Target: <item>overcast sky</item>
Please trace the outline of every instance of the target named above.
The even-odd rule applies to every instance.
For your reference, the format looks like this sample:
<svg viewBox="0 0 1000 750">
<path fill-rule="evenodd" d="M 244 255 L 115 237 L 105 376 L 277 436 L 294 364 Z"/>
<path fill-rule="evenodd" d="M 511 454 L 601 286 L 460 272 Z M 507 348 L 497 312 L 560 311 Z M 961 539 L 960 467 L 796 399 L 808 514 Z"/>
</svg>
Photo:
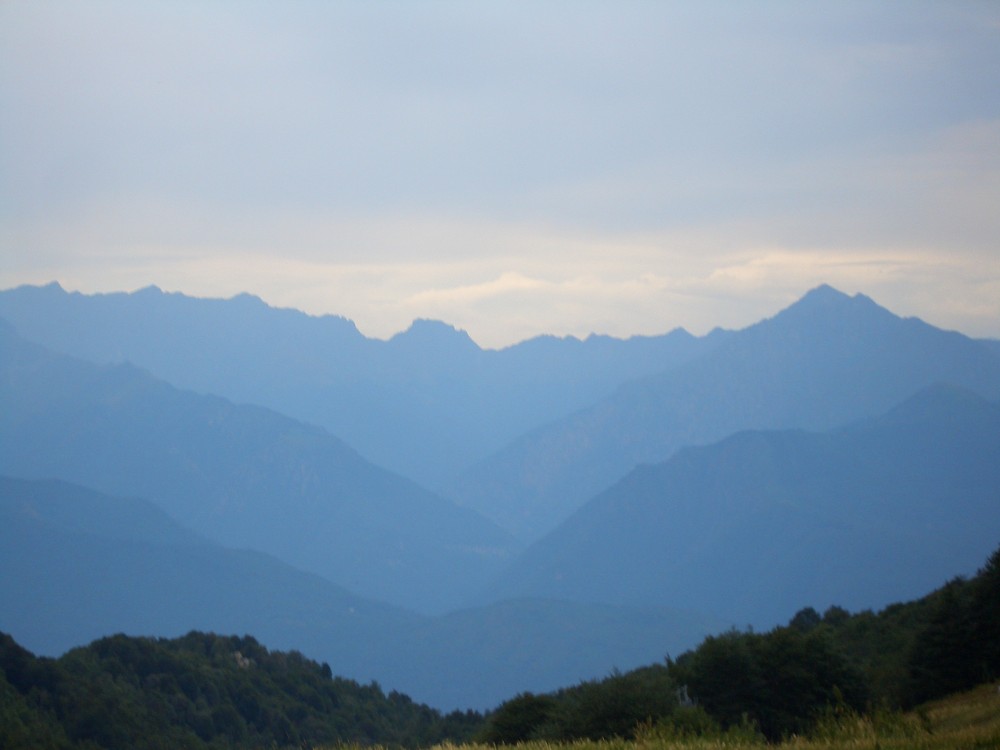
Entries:
<svg viewBox="0 0 1000 750">
<path fill-rule="evenodd" d="M 57 280 L 69 290 L 132 290 L 151 284 L 197 296 L 259 295 L 271 304 L 350 317 L 366 335 L 387 337 L 418 317 L 439 318 L 466 330 L 483 346 L 502 346 L 538 333 L 623 335 L 744 326 L 777 311 L 820 282 L 867 294 L 896 312 L 975 335 L 1000 337 L 1000 2 L 735 2 L 289 2 L 62 2 L 0 1 L 0 288 Z"/>
</svg>

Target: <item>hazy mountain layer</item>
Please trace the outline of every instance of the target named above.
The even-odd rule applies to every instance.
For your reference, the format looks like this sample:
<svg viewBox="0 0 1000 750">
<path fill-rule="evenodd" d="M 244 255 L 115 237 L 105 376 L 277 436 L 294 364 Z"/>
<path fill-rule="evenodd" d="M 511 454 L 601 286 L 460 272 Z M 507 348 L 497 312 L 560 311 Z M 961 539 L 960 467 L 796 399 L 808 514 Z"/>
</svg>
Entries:
<svg viewBox="0 0 1000 750">
<path fill-rule="evenodd" d="M 185 529 L 148 501 L 112 497 L 60 481 L 31 481 L 0 476 L 0 619 L 0 630 L 8 632 L 29 649 L 51 655 L 116 632 L 174 637 L 195 628 L 222 633 L 252 633 L 273 646 L 320 654 L 345 675 L 367 680 L 382 676 L 395 657 L 384 648 L 423 622 L 417 615 L 355 596 L 319 576 L 306 574 L 260 552 L 222 548 Z"/>
<path fill-rule="evenodd" d="M 769 626 L 786 619 L 793 608 L 810 604 L 821 610 L 835 604 L 853 609 L 884 606 L 901 598 L 916 596 L 952 576 L 969 573 L 1000 541 L 1000 407 L 966 390 L 944 385 L 926 389 L 881 417 L 822 434 L 799 431 L 756 431 L 740 433 L 711 446 L 683 449 L 661 464 L 641 467 L 590 502 L 555 531 L 528 549 L 492 590 L 494 596 L 533 595 L 612 603 L 679 604 L 723 617 L 737 625 Z"/>
<path fill-rule="evenodd" d="M 182 528 L 147 501 L 110 497 L 62 482 L 17 480 L 0 476 L 0 628 L 34 651 L 52 656 L 100 636 L 121 632 L 138 635 L 175 636 L 194 629 L 226 633 L 250 633 L 272 648 L 294 649 L 330 664 L 334 673 L 366 682 L 375 678 L 387 690 L 398 690 L 441 708 L 489 708 L 519 692 L 546 690 L 605 675 L 614 667 L 627 668 L 661 660 L 666 653 L 679 653 L 719 626 L 717 622 L 679 612 L 522 600 L 430 619 L 359 598 L 315 575 L 303 573 L 261 553 L 222 548 Z"/>
<path fill-rule="evenodd" d="M 112 494 L 146 497 L 188 526 L 224 544 L 267 552 L 305 570 L 318 573 L 357 593 L 427 612 L 449 609 L 500 569 L 518 547 L 507 534 L 470 510 L 462 509 L 400 477 L 372 465 L 327 432 L 258 407 L 238 406 L 223 399 L 180 391 L 127 364 L 101 367 L 48 352 L 0 329 L 0 471 L 27 477 L 67 479 Z"/>
<path fill-rule="evenodd" d="M 621 340 L 596 335 L 586 339 L 541 337 L 498 351 L 481 349 L 463 332 L 439 322 L 421 320 L 388 341 L 368 339 L 349 320 L 334 316 L 313 317 L 294 310 L 272 308 L 246 293 L 229 300 L 196 299 L 150 287 L 131 294 L 84 295 L 64 292 L 56 283 L 43 287 L 27 286 L 0 292 L 0 314 L 24 337 L 54 350 L 101 364 L 131 362 L 178 387 L 261 405 L 328 429 L 373 462 L 434 488 L 526 431 L 592 404 L 628 380 L 668 369 L 697 356 L 725 337 L 722 331 L 700 340 L 679 329 L 665 335 Z"/>
<path fill-rule="evenodd" d="M 146 498 L 202 535 L 231 546 L 258 549 L 337 583 L 306 576 L 259 553 L 226 552 L 178 527 L 165 533 L 147 508 L 120 519 L 106 508 L 84 513 L 13 515 L 1 552 L 17 575 L 3 604 L 18 626 L 64 644 L 123 629 L 167 626 L 274 634 L 274 643 L 335 663 L 347 640 L 365 669 L 389 686 L 442 707 L 489 706 L 521 690 L 546 690 L 676 653 L 716 626 L 663 608 L 709 609 L 731 624 L 782 622 L 803 605 L 875 606 L 925 591 L 955 573 L 968 573 L 997 542 L 997 408 L 980 397 L 1000 397 L 1000 357 L 995 346 L 897 317 L 868 300 L 821 287 L 777 316 L 737 333 L 697 341 L 682 333 L 631 341 L 538 339 L 502 352 L 483 352 L 461 332 L 424 320 L 388 343 L 365 340 L 349 322 L 272 310 L 253 297 L 204 302 L 152 290 L 90 298 L 49 287 L 0 294 L 0 301 L 50 298 L 74 311 L 41 326 L 67 347 L 94 348 L 119 364 L 98 365 L 47 351 L 0 327 L 0 471 L 20 476 L 72 480 L 111 494 Z M 641 463 L 666 462 L 641 469 L 598 498 L 501 575 L 521 546 L 495 524 L 370 463 L 325 430 L 262 408 L 180 390 L 121 360 L 125 354 L 107 349 L 120 340 L 165 366 L 250 392 L 280 387 L 299 408 L 335 415 L 416 464 L 436 455 L 433 472 L 456 460 L 446 446 L 468 436 L 468 455 L 539 414 L 556 413 L 632 373 L 660 372 L 621 386 L 614 396 L 523 438 L 468 477 L 461 498 L 526 537 L 538 536 Z M 371 620 L 354 631 L 340 621 L 346 590 L 432 613 L 465 604 L 492 579 L 502 603 L 428 619 L 386 608 L 381 631 Z M 961 385 L 929 391 L 884 418 L 873 419 L 937 380 Z M 874 421 L 829 431 L 860 417 Z M 107 320 L 86 318 L 93 304 Z M 24 312 L 19 327 L 39 323 Z"/>
<path fill-rule="evenodd" d="M 776 316 L 732 334 L 711 351 L 684 366 L 622 386 L 613 396 L 577 414 L 525 435 L 468 473 L 449 493 L 461 503 L 475 509 L 525 539 L 537 539 L 639 464 L 661 461 L 683 446 L 711 443 L 741 430 L 798 428 L 822 430 L 879 413 L 934 382 L 952 382 L 992 398 L 1000 397 L 1000 358 L 992 345 L 935 328 L 915 319 L 901 319 L 863 296 L 848 297 L 829 287 L 819 287 Z"/>
</svg>

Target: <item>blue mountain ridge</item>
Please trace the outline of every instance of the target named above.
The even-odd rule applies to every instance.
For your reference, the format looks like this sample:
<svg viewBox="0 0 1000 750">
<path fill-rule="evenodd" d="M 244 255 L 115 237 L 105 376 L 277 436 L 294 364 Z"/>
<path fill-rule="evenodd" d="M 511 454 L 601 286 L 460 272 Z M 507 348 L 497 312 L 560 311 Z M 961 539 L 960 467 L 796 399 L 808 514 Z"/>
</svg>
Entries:
<svg viewBox="0 0 1000 750">
<path fill-rule="evenodd" d="M 639 464 L 660 462 L 685 445 L 705 445 L 742 430 L 792 428 L 822 430 L 881 413 L 934 382 L 951 382 L 989 398 L 1000 398 L 1000 357 L 993 347 L 955 332 L 942 331 L 919 320 L 900 318 L 861 294 L 851 297 L 823 285 L 776 315 L 730 335 L 702 356 L 669 370 L 623 384 L 613 395 L 572 415 L 529 432 L 472 469 L 447 490 L 448 495 L 497 522 L 526 541 L 538 540 L 600 491 L 605 490 Z"/>
<path fill-rule="evenodd" d="M 662 463 L 641 466 L 583 506 L 568 521 L 527 549 L 490 589 L 489 597 L 542 596 L 611 604 L 678 602 L 741 626 L 767 628 L 787 620 L 792 610 L 811 604 L 822 611 L 833 604 L 854 609 L 877 608 L 921 594 L 953 576 L 970 574 L 1000 541 L 1000 405 L 951 384 L 933 384 L 880 416 L 823 432 L 797 430 L 743 431 L 711 445 L 684 448 Z"/>
<path fill-rule="evenodd" d="M 130 362 L 177 387 L 264 406 L 305 422 L 321 425 L 375 463 L 433 489 L 443 487 L 454 475 L 534 426 L 564 416 L 610 393 L 624 381 L 672 367 L 717 344 L 725 332 L 698 339 L 679 329 L 664 335 L 620 340 L 596 335 L 583 340 L 542 336 L 502 350 L 481 350 L 465 333 L 438 321 L 420 320 L 387 341 L 365 338 L 350 321 L 338 316 L 311 316 L 294 310 L 273 308 L 246 293 L 228 300 L 194 298 L 149 287 L 136 292 L 87 295 L 67 292 L 54 282 L 44 287 L 24 286 L 0 292 L 0 316 L 9 320 L 21 336 L 56 351 L 99 364 Z"/>
<path fill-rule="evenodd" d="M 497 570 L 519 547 L 509 535 L 481 517 L 368 462 L 324 430 L 261 408 L 179 390 L 128 364 L 99 366 L 46 351 L 11 334 L 9 327 L 0 331 L 0 471 L 28 478 L 60 478 L 112 494 L 147 498 L 199 533 L 226 545 L 262 550 L 360 594 L 426 612 L 450 609 Z"/>
<path fill-rule="evenodd" d="M 305 573 L 263 553 L 222 547 L 178 525 L 156 506 L 142 499 L 112 497 L 61 481 L 0 478 L 0 629 L 36 653 L 53 656 L 113 632 L 172 638 L 194 629 L 225 634 L 251 634 L 270 648 L 298 651 L 330 665 L 335 674 L 366 682 L 372 681 L 442 709 L 489 709 L 519 692 L 549 690 L 609 673 L 613 667 L 628 668 L 656 661 L 690 646 L 719 624 L 682 611 L 598 606 L 528 599 L 427 617 L 358 597 L 316 575 Z"/>
<path fill-rule="evenodd" d="M 739 625 L 780 621 L 805 604 L 863 606 L 928 590 L 953 574 L 971 572 L 958 550 L 967 549 L 973 567 L 995 543 L 975 552 L 995 530 L 997 482 L 982 462 L 998 432 L 988 421 L 1000 384 L 996 347 L 891 314 L 868 299 L 821 286 L 789 308 L 747 329 L 696 340 L 682 332 L 639 340 L 541 338 L 500 352 L 485 352 L 445 323 L 420 322 L 399 337 L 463 351 L 462 359 L 432 356 L 416 344 L 409 359 L 392 356 L 391 342 L 371 342 L 345 322 L 274 310 L 251 296 L 201 302 L 150 288 L 131 295 L 68 295 L 57 287 L 0 292 L 0 304 L 47 295 L 75 313 L 95 306 L 134 318 L 117 335 L 78 321 L 78 337 L 170 359 L 173 344 L 189 347 L 178 360 L 205 374 L 224 370 L 228 387 L 264 382 L 253 363 L 291 390 L 315 388 L 302 403 L 337 392 L 347 402 L 367 386 L 350 380 L 377 374 L 379 393 L 393 395 L 386 408 L 435 430 L 461 405 L 438 410 L 442 397 L 493 381 L 500 392 L 541 398 L 551 387 L 581 393 L 621 382 L 611 395 L 561 421 L 537 427 L 485 466 L 505 471 L 469 475 L 455 497 L 537 543 L 519 557 L 520 543 L 496 524 L 369 462 L 328 430 L 263 408 L 181 389 L 128 362 L 121 349 L 102 365 L 54 353 L 22 339 L 29 304 L 16 325 L 0 325 L 0 472 L 30 478 L 58 477 L 116 495 L 147 498 L 215 544 L 257 549 L 325 576 L 340 589 L 444 616 L 413 620 L 371 659 L 389 659 L 387 684 L 442 707 L 486 705 L 524 689 L 548 689 L 678 652 L 706 620 Z M 84 539 L 82 556 L 113 554 L 125 571 L 148 539 L 93 541 L 93 535 L 62 529 L 57 543 L 38 536 L 36 547 L 54 552 L 70 538 Z M 239 310 L 261 315 L 261 339 L 287 343 L 286 357 L 260 357 L 239 341 L 255 334 Z M 329 323 L 348 336 L 322 345 L 310 334 Z M 151 592 L 178 590 L 150 569 Z M 607 364 L 624 351 L 630 359 L 626 369 Z M 621 381 L 627 368 L 656 373 Z M 970 414 L 987 419 L 983 441 Z M 918 560 L 907 552 L 920 542 L 927 553 Z M 421 434 L 402 430 L 401 446 Z M 684 616 L 663 607 L 711 613 Z M 151 314 L 148 300 L 167 310 Z M 360 415 L 371 400 L 353 404 Z"/>
</svg>

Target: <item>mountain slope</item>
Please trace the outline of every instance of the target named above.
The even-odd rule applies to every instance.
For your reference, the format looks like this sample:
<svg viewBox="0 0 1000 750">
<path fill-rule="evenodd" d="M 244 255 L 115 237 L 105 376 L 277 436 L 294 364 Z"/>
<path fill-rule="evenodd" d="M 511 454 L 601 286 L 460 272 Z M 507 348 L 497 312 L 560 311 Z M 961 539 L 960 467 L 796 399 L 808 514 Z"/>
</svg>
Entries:
<svg viewBox="0 0 1000 750">
<path fill-rule="evenodd" d="M 382 676 L 394 657 L 384 648 L 423 622 L 417 615 L 359 598 L 315 575 L 306 574 L 259 552 L 224 549 L 185 529 L 152 504 L 142 500 L 112 497 L 57 480 L 32 481 L 0 477 L 0 624 L 31 650 L 53 655 L 114 632 L 176 636 L 196 628 L 218 632 L 251 632 L 269 644 L 322 655 L 344 675 L 366 680 Z"/>
<path fill-rule="evenodd" d="M 443 709 L 490 708 L 517 692 L 546 690 L 659 659 L 694 645 L 704 634 L 720 627 L 717 621 L 671 610 L 583 605 L 556 601 L 520 600 L 428 618 L 359 598 L 315 575 L 306 574 L 259 552 L 224 549 L 184 529 L 147 501 L 109 497 L 62 481 L 0 478 L 0 628 L 37 653 L 53 655 L 111 633 L 173 637 L 194 629 L 224 633 L 250 633 L 271 648 L 294 649 L 329 664 L 336 674 L 366 682 L 371 680 Z"/>
<path fill-rule="evenodd" d="M 4 709 L 0 717 L 0 744 L 7 750 L 61 750 L 96 748 L 107 750 L 157 750 L 161 748 L 216 750 L 247 748 L 299 748 L 341 745 L 415 747 L 469 737 L 482 718 L 457 713 L 445 716 L 400 694 L 387 695 L 376 685 L 364 685 L 332 675 L 330 667 L 306 659 L 298 652 L 268 651 L 254 637 L 193 632 L 174 639 L 131 637 L 119 634 L 97 640 L 53 660 L 37 658 L 6 635 L 0 633 L 0 693 Z M 17 712 L 29 720 L 18 727 L 7 707 L 20 704 Z"/>
<path fill-rule="evenodd" d="M 318 573 L 360 594 L 424 611 L 446 610 L 495 572 L 517 547 L 505 533 L 482 518 L 369 463 L 327 432 L 258 407 L 238 406 L 220 398 L 192 394 L 174 388 L 129 365 L 100 367 L 50 353 L 20 340 L 8 330 L 0 333 L 0 471 L 36 478 L 58 477 L 113 494 L 148 498 L 186 525 L 224 544 L 264 551 L 303 569 Z"/>
<path fill-rule="evenodd" d="M 963 389 L 941 385 L 926 389 L 881 417 L 822 434 L 797 431 L 749 431 L 709 446 L 683 449 L 661 464 L 640 467 L 589 503 L 555 531 L 529 548 L 490 590 L 493 596 L 533 595 L 612 603 L 677 603 L 722 617 L 733 623 L 768 626 L 787 618 L 792 609 L 811 603 L 822 609 L 834 604 L 856 608 L 883 606 L 902 597 L 914 596 L 951 576 L 968 573 L 996 546 L 1000 532 L 1000 406 Z"/>
<path fill-rule="evenodd" d="M 542 337 L 502 350 L 481 350 L 466 334 L 440 322 L 420 320 L 388 341 L 367 339 L 348 320 L 333 316 L 314 317 L 292 310 L 270 308 L 258 298 L 243 294 L 228 300 L 196 299 L 150 287 L 131 294 L 86 295 L 66 292 L 55 283 L 44 287 L 26 286 L 0 292 L 0 316 L 11 322 L 20 335 L 54 350 L 100 364 L 131 362 L 178 387 L 222 396 L 238 402 L 258 404 L 310 423 L 322 425 L 370 460 L 430 487 L 437 486 L 531 428 L 566 415 L 609 395 L 622 382 L 673 367 L 714 346 L 725 334 L 696 338 L 679 329 L 667 335 L 619 340 L 595 335 L 585 339 Z"/>
<path fill-rule="evenodd" d="M 406 659 L 411 663 L 425 686 L 434 696 L 444 696 L 444 705 L 467 706 L 471 692 L 489 695 L 487 702 L 470 704 L 480 708 L 492 708 L 517 693 L 546 691 L 605 676 L 615 669 L 626 669 L 661 661 L 667 656 L 691 647 L 707 634 L 726 626 L 723 621 L 697 613 L 677 602 L 665 606 L 635 605 L 607 605 L 530 597 L 510 600 L 453 612 L 425 622 L 406 637 Z"/>
<path fill-rule="evenodd" d="M 1000 357 L 992 347 L 956 333 L 939 330 L 916 319 L 901 319 L 863 296 L 849 297 L 827 286 L 817 288 L 778 315 L 729 336 L 714 349 L 684 366 L 622 386 L 613 396 L 566 419 L 527 434 L 466 474 L 448 493 L 459 502 L 477 510 L 527 540 L 538 539 L 594 495 L 614 483 L 638 464 L 664 460 L 683 445 L 705 444 L 744 429 L 825 429 L 878 413 L 936 381 L 952 382 L 992 398 L 1000 397 Z"/>
</svg>

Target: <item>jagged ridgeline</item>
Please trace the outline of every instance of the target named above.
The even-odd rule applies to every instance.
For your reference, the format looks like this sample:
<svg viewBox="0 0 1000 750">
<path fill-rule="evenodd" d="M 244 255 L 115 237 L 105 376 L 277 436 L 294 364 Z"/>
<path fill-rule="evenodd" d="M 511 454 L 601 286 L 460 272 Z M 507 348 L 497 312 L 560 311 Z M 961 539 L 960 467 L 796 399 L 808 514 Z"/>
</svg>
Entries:
<svg viewBox="0 0 1000 750">
<path fill-rule="evenodd" d="M 58 659 L 37 658 L 4 635 L 0 638 L 0 748 L 42 750 L 50 748 L 140 748 L 307 747 L 324 744 L 354 743 L 399 746 L 427 746 L 446 739 L 463 740 L 479 727 L 483 717 L 475 712 L 443 714 L 393 691 L 386 694 L 376 682 L 366 685 L 333 676 L 330 667 L 307 659 L 297 652 L 270 651 L 251 637 L 222 636 L 193 632 L 176 639 L 139 638 L 116 635 L 73 650 Z"/>
<path fill-rule="evenodd" d="M 367 340 L 346 320 L 273 309 L 257 299 L 199 300 L 149 289 L 131 294 L 80 295 L 52 286 L 0 292 L 0 628 L 36 654 L 52 657 L 115 632 L 172 638 L 191 631 L 250 634 L 272 649 L 296 650 L 365 685 L 374 680 L 440 710 L 489 709 L 524 691 L 542 694 L 588 679 L 659 662 L 733 626 L 769 631 L 804 606 L 862 611 L 921 596 L 955 575 L 971 575 L 1000 540 L 1000 345 L 899 317 L 868 298 L 818 286 L 788 308 L 745 329 L 697 338 L 681 332 L 629 340 L 540 338 L 501 350 L 482 350 L 458 330 L 424 320 L 390 341 Z M 416 463 L 437 479 L 429 489 L 405 468 Z"/>
</svg>

